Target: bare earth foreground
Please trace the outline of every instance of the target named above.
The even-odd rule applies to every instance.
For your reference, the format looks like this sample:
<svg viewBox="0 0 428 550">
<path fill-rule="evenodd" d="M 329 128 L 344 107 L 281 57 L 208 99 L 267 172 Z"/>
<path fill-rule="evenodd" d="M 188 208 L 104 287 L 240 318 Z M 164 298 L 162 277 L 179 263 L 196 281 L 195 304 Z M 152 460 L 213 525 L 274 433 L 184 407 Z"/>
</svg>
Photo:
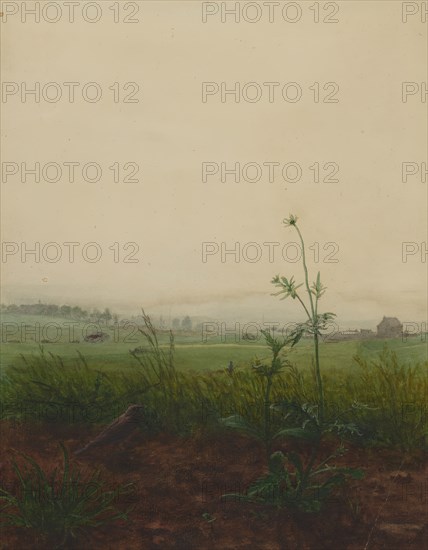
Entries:
<svg viewBox="0 0 428 550">
<path fill-rule="evenodd" d="M 406 456 L 398 451 L 354 448 L 348 445 L 348 452 L 336 463 L 363 468 L 365 479 L 351 482 L 347 488 L 340 491 L 321 513 L 292 515 L 288 511 L 246 503 L 221 501 L 221 494 L 229 492 L 244 492 L 247 485 L 266 472 L 263 448 L 253 441 L 232 433 L 208 436 L 196 436 L 186 439 L 166 434 L 149 437 L 139 433 L 114 448 L 96 449 L 81 457 L 70 459 L 84 470 L 101 470 L 102 477 L 113 487 L 126 482 L 133 482 L 136 488 L 131 494 L 118 498 L 117 507 L 123 509 L 133 506 L 128 519 L 95 530 L 86 538 L 79 537 L 75 543 L 67 543 L 66 548 L 115 550 L 220 549 L 260 549 L 279 550 L 283 549 L 340 550 L 391 549 L 420 550 L 427 547 L 427 507 L 428 503 L 427 462 L 421 452 Z M 63 441 L 70 454 L 89 441 L 97 433 L 68 426 L 37 426 L 4 421 L 1 425 L 3 451 L 0 462 L 2 485 L 15 483 L 15 474 L 12 469 L 10 448 L 25 453 L 36 459 L 45 471 L 62 468 L 62 454 L 58 442 Z M 0 550 L 47 549 L 46 544 L 31 530 L 3 528 L 0 538 Z"/>
</svg>

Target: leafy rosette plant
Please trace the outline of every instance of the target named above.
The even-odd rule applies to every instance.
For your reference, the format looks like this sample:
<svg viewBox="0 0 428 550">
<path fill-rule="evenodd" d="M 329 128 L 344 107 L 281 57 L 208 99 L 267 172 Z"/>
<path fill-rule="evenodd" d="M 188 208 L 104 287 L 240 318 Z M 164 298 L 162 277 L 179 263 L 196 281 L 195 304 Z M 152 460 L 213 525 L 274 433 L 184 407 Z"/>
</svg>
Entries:
<svg viewBox="0 0 428 550">
<path fill-rule="evenodd" d="M 325 415 L 325 401 L 319 354 L 319 339 L 336 315 L 330 312 L 318 313 L 319 301 L 326 292 L 319 271 L 314 282 L 310 284 L 303 237 L 297 224 L 298 216 L 290 215 L 284 222 L 285 227 L 292 227 L 297 231 L 301 244 L 304 282 L 298 284 L 293 277 L 289 278 L 277 275 L 273 278 L 272 283 L 281 290 L 273 294 L 283 299 L 290 298 L 300 303 L 307 319 L 297 324 L 294 330 L 283 341 L 279 341 L 267 331 L 263 331 L 266 343 L 272 353 L 271 365 L 264 365 L 259 362 L 254 365 L 255 372 L 266 379 L 264 409 L 264 426 L 263 431 L 249 424 L 245 419 L 238 415 L 223 419 L 225 425 L 246 433 L 264 441 L 268 457 L 269 472 L 249 487 L 247 494 L 238 497 L 243 500 L 290 507 L 308 511 L 317 511 L 335 486 L 343 484 L 347 477 L 361 478 L 363 473 L 359 470 L 327 464 L 345 452 L 342 443 L 334 453 L 318 462 L 318 457 L 324 435 L 332 431 L 341 437 L 347 434 L 355 434 L 359 432 L 355 425 L 342 422 L 339 416 L 326 422 Z M 312 336 L 314 347 L 314 362 L 318 402 L 299 405 L 284 401 L 272 404 L 270 399 L 273 379 L 285 366 L 291 366 L 288 360 L 281 359 L 280 354 L 285 346 L 294 347 L 306 333 Z M 306 462 L 297 453 L 289 452 L 285 455 L 280 451 L 271 454 L 273 441 L 281 437 L 293 437 L 308 441 L 312 447 L 310 455 Z M 284 421 L 290 418 L 291 413 L 296 413 L 301 422 L 300 426 L 283 428 L 272 434 L 271 410 L 282 412 Z M 303 286 L 306 291 L 306 297 L 300 293 Z M 227 498 L 238 495 L 222 495 Z"/>
</svg>

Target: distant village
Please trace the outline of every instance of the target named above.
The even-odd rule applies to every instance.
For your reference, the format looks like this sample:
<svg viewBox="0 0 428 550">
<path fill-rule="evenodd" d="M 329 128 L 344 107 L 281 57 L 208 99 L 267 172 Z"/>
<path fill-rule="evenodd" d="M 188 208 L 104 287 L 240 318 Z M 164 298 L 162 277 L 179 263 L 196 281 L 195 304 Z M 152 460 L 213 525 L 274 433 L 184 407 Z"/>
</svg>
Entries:
<svg viewBox="0 0 428 550">
<path fill-rule="evenodd" d="M 40 315 L 52 318 L 58 317 L 91 323 L 97 323 L 101 326 L 108 327 L 113 324 L 126 327 L 129 323 L 140 324 L 144 323 L 141 315 L 133 315 L 125 319 L 106 308 L 102 312 L 96 308 L 92 310 L 85 310 L 78 306 L 46 304 L 40 301 L 35 304 L 10 305 L 0 304 L 0 313 Z M 427 337 L 426 323 L 405 323 L 405 329 L 397 317 L 384 317 L 374 330 L 370 329 L 359 329 L 337 330 L 330 334 L 325 334 L 323 338 L 324 342 L 331 343 L 347 340 L 364 340 L 380 338 L 386 339 L 393 338 L 403 338 L 421 336 Z M 166 319 L 162 316 L 153 319 L 153 325 L 160 331 L 167 331 L 171 330 L 182 333 L 204 332 L 206 323 L 201 323 L 200 319 L 193 319 L 187 315 L 181 318 Z M 242 337 L 245 340 L 255 340 L 261 335 L 250 332 L 245 332 Z M 87 336 L 88 341 L 92 341 L 91 338 L 98 338 L 102 332 Z M 219 335 L 215 330 L 212 336 Z M 312 337 L 307 333 L 306 338 Z"/>
<path fill-rule="evenodd" d="M 341 331 L 335 333 L 325 340 L 329 342 L 333 342 L 356 339 L 363 340 L 374 338 L 399 338 L 409 336 L 416 336 L 420 333 L 412 332 L 403 333 L 403 324 L 395 317 L 388 317 L 384 316 L 381 322 L 376 326 L 376 331 L 369 329 L 357 329 Z"/>
</svg>

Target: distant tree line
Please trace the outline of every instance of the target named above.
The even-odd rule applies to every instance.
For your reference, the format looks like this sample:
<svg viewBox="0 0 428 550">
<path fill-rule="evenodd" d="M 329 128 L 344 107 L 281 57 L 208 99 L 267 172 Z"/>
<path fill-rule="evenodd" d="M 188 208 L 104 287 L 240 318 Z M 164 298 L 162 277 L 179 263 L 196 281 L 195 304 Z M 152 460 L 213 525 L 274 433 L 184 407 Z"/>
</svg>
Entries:
<svg viewBox="0 0 428 550">
<path fill-rule="evenodd" d="M 180 320 L 179 318 L 174 318 L 172 322 L 172 328 L 176 330 L 185 330 L 189 331 L 192 330 L 192 321 L 190 317 L 189 316 L 185 316 L 184 318 Z"/>
<path fill-rule="evenodd" d="M 103 321 L 107 323 L 112 320 L 117 321 L 118 318 L 116 314 L 112 314 L 109 308 L 105 308 L 103 312 L 96 308 L 89 311 L 77 306 L 61 305 L 61 306 L 54 304 L 47 304 L 39 302 L 35 304 L 23 304 L 19 305 L 13 304 L 8 305 L 0 304 L 1 312 L 20 314 L 41 315 L 51 317 L 60 317 L 70 319 L 85 321 Z"/>
<path fill-rule="evenodd" d="M 102 311 L 97 308 L 90 310 L 83 309 L 79 306 L 48 304 L 40 302 L 32 304 L 9 304 L 11 305 L 0 304 L 0 311 L 4 313 L 36 315 L 50 317 L 57 317 L 81 321 L 94 322 L 99 322 L 107 324 L 112 321 L 116 323 L 119 322 L 119 317 L 108 308 L 106 308 Z M 193 327 L 192 319 L 188 316 L 173 318 L 170 328 L 176 330 L 191 331 Z M 155 322 L 156 327 L 164 330 L 168 328 L 169 323 L 161 316 L 159 322 Z M 131 321 L 140 322 L 140 317 L 131 316 Z"/>
</svg>

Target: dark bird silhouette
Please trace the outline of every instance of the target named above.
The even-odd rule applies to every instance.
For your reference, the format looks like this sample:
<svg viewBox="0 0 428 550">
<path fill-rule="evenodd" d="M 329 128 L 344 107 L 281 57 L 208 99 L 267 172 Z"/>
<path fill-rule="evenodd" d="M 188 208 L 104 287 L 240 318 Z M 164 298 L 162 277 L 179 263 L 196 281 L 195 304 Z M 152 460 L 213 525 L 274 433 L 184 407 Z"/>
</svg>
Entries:
<svg viewBox="0 0 428 550">
<path fill-rule="evenodd" d="M 129 406 L 127 410 L 102 431 L 97 437 L 82 448 L 74 452 L 75 455 L 79 455 L 93 448 L 118 443 L 128 437 L 137 428 L 138 422 L 141 418 L 141 414 L 144 408 L 142 405 L 134 405 Z"/>
</svg>

